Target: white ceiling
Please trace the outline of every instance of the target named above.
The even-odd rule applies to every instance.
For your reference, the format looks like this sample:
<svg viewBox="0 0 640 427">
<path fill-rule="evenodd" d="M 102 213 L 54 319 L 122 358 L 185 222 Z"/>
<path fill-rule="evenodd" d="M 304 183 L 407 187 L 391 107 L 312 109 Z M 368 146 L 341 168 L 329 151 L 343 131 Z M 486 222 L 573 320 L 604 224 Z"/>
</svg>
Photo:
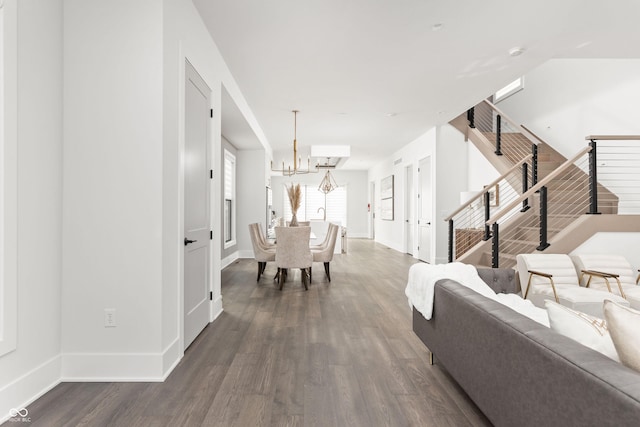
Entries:
<svg viewBox="0 0 640 427">
<path fill-rule="evenodd" d="M 274 162 L 290 161 L 293 137 L 293 109 L 299 110 L 297 136 L 300 154 L 305 158 L 311 145 L 351 145 L 351 157 L 342 165 L 343 169 L 367 169 L 438 124 L 445 123 L 520 75 L 551 58 L 558 57 L 584 58 L 595 57 L 640 58 L 640 1 L 552 0 L 509 1 L 484 0 L 193 0 L 202 17 L 274 151 Z M 223 134 L 240 149 L 260 146 L 248 125 L 237 118 L 237 114 L 223 114 Z M 508 51 L 515 47 L 525 48 L 524 54 L 510 57 Z M 228 96 L 223 101 L 223 109 L 234 101 Z"/>
</svg>

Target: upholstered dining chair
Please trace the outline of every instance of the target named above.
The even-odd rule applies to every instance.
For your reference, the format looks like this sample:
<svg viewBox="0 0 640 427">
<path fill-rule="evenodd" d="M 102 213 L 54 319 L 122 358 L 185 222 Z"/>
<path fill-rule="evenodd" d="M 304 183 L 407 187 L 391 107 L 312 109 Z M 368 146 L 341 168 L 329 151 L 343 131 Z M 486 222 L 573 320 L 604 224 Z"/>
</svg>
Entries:
<svg viewBox="0 0 640 427">
<path fill-rule="evenodd" d="M 581 285 L 592 289 L 605 290 L 614 294 L 619 295 L 629 301 L 631 307 L 635 309 L 640 309 L 640 286 L 637 286 L 634 269 L 624 256 L 615 254 L 583 254 L 579 255 L 572 255 L 571 258 L 579 276 Z"/>
<path fill-rule="evenodd" d="M 288 269 L 297 268 L 301 269 L 303 287 L 308 290 L 307 281 L 310 281 L 310 272 L 313 260 L 309 244 L 311 228 L 303 226 L 301 227 L 275 227 L 277 243 L 275 261 L 278 271 L 277 276 L 281 291 L 283 288 Z"/>
<path fill-rule="evenodd" d="M 249 232 L 254 253 L 254 257 L 258 263 L 258 268 L 257 281 L 259 281 L 260 277 L 263 273 L 266 267 L 267 262 L 275 261 L 276 253 L 275 247 L 267 247 L 262 245 L 260 237 L 259 223 L 249 224 Z"/>
<path fill-rule="evenodd" d="M 581 287 L 571 258 L 565 254 L 539 254 L 520 254 L 516 256 L 517 266 L 524 298 L 532 301 L 534 305 L 544 308 L 546 299 L 551 299 L 563 305 L 576 310 L 603 319 L 603 302 L 607 299 L 628 307 L 630 303 L 623 298 L 609 292 Z"/>
<path fill-rule="evenodd" d="M 330 271 L 330 263 L 332 260 L 337 239 L 338 232 L 341 227 L 337 226 L 329 227 L 327 234 L 329 238 L 327 245 L 323 247 L 311 248 L 312 253 L 314 262 L 323 262 L 324 264 L 325 273 L 330 283 L 331 280 Z"/>
<path fill-rule="evenodd" d="M 320 250 L 325 248 L 328 246 L 331 236 L 332 229 L 335 227 L 339 228 L 340 227 L 332 223 L 329 223 L 327 229 L 324 240 L 320 244 L 310 245 L 310 247 L 312 251 L 316 250 Z"/>
</svg>

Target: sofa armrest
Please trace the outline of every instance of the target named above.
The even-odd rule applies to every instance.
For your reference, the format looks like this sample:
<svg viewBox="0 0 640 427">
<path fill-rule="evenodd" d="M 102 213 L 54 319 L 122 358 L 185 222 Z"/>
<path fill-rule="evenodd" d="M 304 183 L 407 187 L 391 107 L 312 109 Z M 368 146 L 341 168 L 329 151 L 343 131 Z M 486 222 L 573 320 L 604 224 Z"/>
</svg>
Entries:
<svg viewBox="0 0 640 427">
<path fill-rule="evenodd" d="M 521 289 L 518 277 L 514 269 L 500 268 L 486 268 L 478 267 L 477 270 L 479 275 L 485 283 L 486 283 L 497 293 L 520 293 Z"/>
</svg>

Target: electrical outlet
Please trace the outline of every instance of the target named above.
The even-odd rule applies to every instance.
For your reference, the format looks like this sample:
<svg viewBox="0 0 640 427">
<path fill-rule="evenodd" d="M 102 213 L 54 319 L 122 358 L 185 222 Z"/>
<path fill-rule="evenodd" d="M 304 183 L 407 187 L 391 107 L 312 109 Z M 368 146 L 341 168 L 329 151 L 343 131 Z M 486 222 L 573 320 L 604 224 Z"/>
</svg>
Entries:
<svg viewBox="0 0 640 427">
<path fill-rule="evenodd" d="M 104 312 L 104 327 L 117 327 L 115 314 L 116 310 L 112 308 L 110 309 L 105 309 Z"/>
</svg>

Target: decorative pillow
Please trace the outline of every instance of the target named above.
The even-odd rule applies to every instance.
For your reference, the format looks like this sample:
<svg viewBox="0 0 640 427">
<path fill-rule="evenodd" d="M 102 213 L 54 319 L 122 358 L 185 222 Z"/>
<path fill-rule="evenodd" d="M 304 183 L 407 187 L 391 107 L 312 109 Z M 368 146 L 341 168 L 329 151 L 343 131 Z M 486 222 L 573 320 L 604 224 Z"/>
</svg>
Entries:
<svg viewBox="0 0 640 427">
<path fill-rule="evenodd" d="M 612 301 L 605 300 L 603 307 L 605 318 L 609 326 L 610 334 L 622 364 L 630 368 L 640 372 L 640 311 L 620 305 Z"/>
<path fill-rule="evenodd" d="M 614 360 L 620 363 L 620 359 L 611 338 L 605 321 L 578 311 L 569 308 L 550 300 L 546 300 L 545 304 L 549 318 L 550 327 L 557 332 L 574 340 L 583 345 L 601 353 Z"/>
</svg>

